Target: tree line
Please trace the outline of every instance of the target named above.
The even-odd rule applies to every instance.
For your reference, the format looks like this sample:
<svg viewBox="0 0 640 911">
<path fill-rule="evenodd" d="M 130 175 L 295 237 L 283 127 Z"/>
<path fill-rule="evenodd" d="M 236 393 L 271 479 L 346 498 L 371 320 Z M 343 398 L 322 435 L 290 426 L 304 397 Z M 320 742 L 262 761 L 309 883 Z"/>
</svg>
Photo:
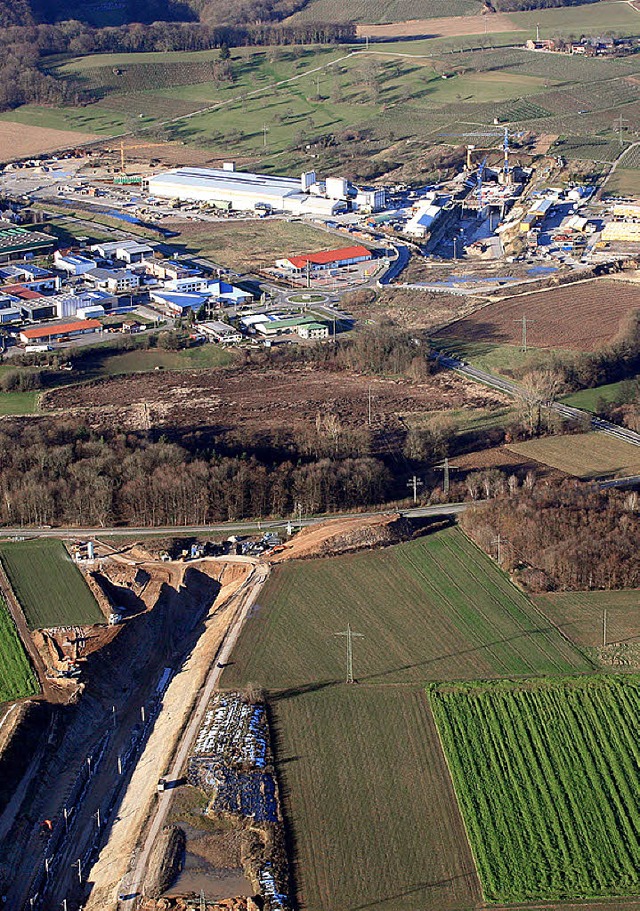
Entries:
<svg viewBox="0 0 640 911">
<path fill-rule="evenodd" d="M 611 490 L 605 491 L 572 480 L 553 484 L 515 486 L 493 499 L 469 509 L 461 518 L 461 524 L 481 547 L 495 558 L 497 535 L 501 537 L 501 561 L 504 568 L 515 573 L 517 577 L 530 591 L 597 590 L 640 587 L 640 562 L 637 558 L 640 543 L 639 494 Z"/>
</svg>

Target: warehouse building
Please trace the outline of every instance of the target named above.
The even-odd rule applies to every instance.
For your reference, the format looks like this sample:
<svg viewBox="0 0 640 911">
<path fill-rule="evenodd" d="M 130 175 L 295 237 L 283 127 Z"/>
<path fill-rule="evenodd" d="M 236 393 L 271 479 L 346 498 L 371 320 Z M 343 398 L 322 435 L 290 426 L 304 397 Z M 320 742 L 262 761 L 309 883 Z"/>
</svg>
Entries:
<svg viewBox="0 0 640 911">
<path fill-rule="evenodd" d="M 63 255 L 57 251 L 54 255 L 54 263 L 57 269 L 66 273 L 71 276 L 79 276 L 91 270 L 96 268 L 98 262 L 78 254 L 71 254 Z"/>
<path fill-rule="evenodd" d="M 87 319 L 60 323 L 51 323 L 46 326 L 23 329 L 20 333 L 20 339 L 24 344 L 53 343 L 61 340 L 99 331 L 102 324 L 96 319 Z"/>
<path fill-rule="evenodd" d="M 341 268 L 373 259 L 371 251 L 360 245 L 340 249 L 292 256 L 276 261 L 276 267 L 295 273 L 303 273 L 308 267 L 313 271 L 330 268 Z"/>
<path fill-rule="evenodd" d="M 148 182 L 149 193 L 156 197 L 208 204 L 227 201 L 232 209 L 240 211 L 281 211 L 299 215 L 311 215 L 332 216 L 347 209 L 346 199 L 332 197 L 316 183 L 315 172 L 309 172 L 298 179 L 236 171 L 231 165 L 221 169 L 208 169 L 183 167 L 151 177 Z"/>
<path fill-rule="evenodd" d="M 19 259 L 29 255 L 44 255 L 52 252 L 56 246 L 56 239 L 50 235 L 35 231 L 31 231 L 21 227 L 10 227 L 0 231 L 0 262 L 7 262 L 13 259 Z"/>
<path fill-rule="evenodd" d="M 152 255 L 153 251 L 152 247 L 146 244 L 131 240 L 132 241 L 122 241 L 99 243 L 92 246 L 91 251 L 97 253 L 99 257 L 105 260 L 116 260 L 131 264 L 141 262 Z"/>
</svg>

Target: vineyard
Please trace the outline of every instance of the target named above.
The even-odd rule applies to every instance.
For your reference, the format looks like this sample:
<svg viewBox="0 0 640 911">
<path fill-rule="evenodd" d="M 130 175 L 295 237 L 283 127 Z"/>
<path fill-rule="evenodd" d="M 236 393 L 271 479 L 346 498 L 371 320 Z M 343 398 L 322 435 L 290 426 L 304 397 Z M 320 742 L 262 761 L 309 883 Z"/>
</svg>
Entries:
<svg viewBox="0 0 640 911">
<path fill-rule="evenodd" d="M 6 702 L 36 694 L 39 690 L 37 680 L 4 599 L 0 595 L 0 702 Z"/>
<path fill-rule="evenodd" d="M 106 622 L 92 593 L 77 567 L 73 564 L 61 541 L 53 539 L 35 540 L 0 544 L 0 559 L 25 616 L 30 629 L 72 625 L 88 625 Z"/>
<path fill-rule="evenodd" d="M 640 814 L 637 803 L 637 718 L 640 707 L 640 677 L 568 678 L 560 682 L 540 681 L 519 685 L 510 682 L 432 687 L 430 701 L 446 753 L 477 864 L 485 898 L 490 901 L 515 902 L 631 895 L 640 891 Z"/>
<path fill-rule="evenodd" d="M 452 0 L 445 4 L 438 0 L 350 0 L 348 5 L 338 0 L 313 0 L 285 22 L 293 24 L 307 22 L 329 22 L 388 23 L 444 17 L 473 15 L 482 11 L 482 4 L 477 0 Z"/>
</svg>

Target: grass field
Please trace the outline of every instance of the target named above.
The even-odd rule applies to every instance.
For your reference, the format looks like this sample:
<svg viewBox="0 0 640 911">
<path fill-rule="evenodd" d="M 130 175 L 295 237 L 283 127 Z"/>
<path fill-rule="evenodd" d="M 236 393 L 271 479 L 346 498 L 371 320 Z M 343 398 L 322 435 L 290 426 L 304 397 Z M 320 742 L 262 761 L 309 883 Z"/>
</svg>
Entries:
<svg viewBox="0 0 640 911">
<path fill-rule="evenodd" d="M 9 542 L 0 544 L 0 559 L 16 596 L 21 606 L 30 629 L 75 625 L 88 625 L 106 622 L 87 584 L 60 541 L 52 539 L 35 539 L 22 542 Z"/>
<path fill-rule="evenodd" d="M 25 392 L 0 392 L 0 415 L 19 415 L 35 413 L 38 409 L 38 403 L 39 391 L 27 391 Z"/>
<path fill-rule="evenodd" d="M 478 868 L 486 900 L 512 902 L 637 894 L 640 889 L 640 814 L 637 803 L 637 717 L 640 706 L 640 677 L 593 677 L 519 684 L 506 683 L 432 688 L 430 700 L 445 749 Z"/>
<path fill-rule="evenodd" d="M 36 677 L 7 606 L 4 600 L 0 595 L 0 702 L 6 702 L 33 695 L 40 691 Z"/>
<path fill-rule="evenodd" d="M 573 352 L 557 348 L 549 349 L 530 349 L 525 353 L 520 345 L 499 345 L 477 341 L 467 342 L 461 339 L 451 339 L 438 336 L 434 340 L 434 346 L 440 350 L 462 359 L 483 370 L 507 377 L 518 376 L 530 370 L 551 366 L 559 360 L 562 361 L 573 356 Z"/>
<path fill-rule="evenodd" d="M 567 635 L 581 647 L 598 648 L 603 645 L 603 611 L 607 610 L 607 643 L 628 643 L 640 641 L 640 590 L 623 590 L 621 591 L 603 591 L 554 593 L 537 596 L 533 599 L 539 609 Z"/>
<path fill-rule="evenodd" d="M 640 375 L 633 378 L 582 390 L 563 397 L 562 402 L 588 411 L 595 412 L 599 401 L 614 402 L 632 401 L 631 397 L 635 394 L 635 386 L 640 380 Z"/>
<path fill-rule="evenodd" d="M 172 245 L 180 247 L 192 254 L 198 254 L 230 269 L 260 268 L 264 266 L 273 266 L 274 260 L 288 254 L 327 250 L 349 244 L 348 237 L 342 243 L 339 237 L 301 222 L 277 219 L 223 222 L 216 224 L 213 230 L 209 224 L 192 222 L 175 226 L 168 219 L 165 224 L 180 231 L 180 236 L 172 240 Z"/>
<path fill-rule="evenodd" d="M 528 459 L 532 459 L 579 478 L 618 477 L 640 474 L 640 448 L 597 431 L 576 435 L 547 437 L 511 445 L 509 449 Z"/>
<path fill-rule="evenodd" d="M 94 376 L 107 376 L 152 371 L 158 368 L 174 370 L 218 367 L 232 364 L 233 355 L 222 347 L 212 344 L 205 344 L 192 348 L 179 351 L 169 351 L 157 348 L 135 350 L 100 358 L 99 348 L 96 352 L 96 370 L 88 370 Z"/>
<path fill-rule="evenodd" d="M 234 686 L 253 678 L 271 689 L 339 681 L 344 669 L 343 647 L 333 634 L 346 628 L 347 623 L 367 636 L 355 645 L 357 677 L 366 683 L 418 683 L 429 680 L 584 671 L 590 667 L 581 654 L 570 647 L 533 609 L 528 599 L 510 583 L 506 576 L 457 529 L 451 529 L 382 551 L 282 566 L 274 572 L 261 598 L 265 607 L 248 622 L 234 654 L 234 664 L 224 673 L 224 686 Z"/>
<path fill-rule="evenodd" d="M 436 731 L 424 692 L 390 687 L 335 687 L 284 694 L 270 702 L 278 746 L 278 774 L 284 791 L 286 811 L 295 839 L 295 870 L 301 907 L 310 911 L 351 911 L 358 908 L 382 911 L 451 911 L 476 905 L 480 889 Z"/>
</svg>

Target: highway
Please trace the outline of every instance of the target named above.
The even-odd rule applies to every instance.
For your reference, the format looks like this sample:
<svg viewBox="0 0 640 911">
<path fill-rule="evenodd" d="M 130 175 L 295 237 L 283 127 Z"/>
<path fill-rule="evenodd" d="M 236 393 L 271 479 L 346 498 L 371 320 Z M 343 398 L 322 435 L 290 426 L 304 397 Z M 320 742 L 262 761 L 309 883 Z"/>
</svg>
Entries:
<svg viewBox="0 0 640 911">
<path fill-rule="evenodd" d="M 471 504 L 465 503 L 454 503 L 398 510 L 388 508 L 362 513 L 346 513 L 299 519 L 249 520 L 214 524 L 192 525 L 125 527 L 52 527 L 48 526 L 32 527 L 8 527 L 0 529 L 0 537 L 20 537 L 24 538 L 43 537 L 68 539 L 106 537 L 112 536 L 133 538 L 150 535 L 167 536 L 192 536 L 204 534 L 219 534 L 233 535 L 245 533 L 255 533 L 256 528 L 263 530 L 286 528 L 290 521 L 293 528 L 307 527 L 334 519 L 367 518 L 379 515 L 387 515 L 399 512 L 409 518 L 418 518 L 441 515 L 455 515 L 465 510 Z"/>
<path fill-rule="evenodd" d="M 461 360 L 445 355 L 441 352 L 437 352 L 433 355 L 442 365 L 459 373 L 477 382 L 482 383 L 514 397 L 523 399 L 527 398 L 527 392 L 522 386 L 472 366 Z M 585 411 L 556 401 L 552 401 L 544 405 L 567 419 L 588 422 L 592 428 L 629 443 L 640 446 L 640 434 L 600 418 Z"/>
</svg>

